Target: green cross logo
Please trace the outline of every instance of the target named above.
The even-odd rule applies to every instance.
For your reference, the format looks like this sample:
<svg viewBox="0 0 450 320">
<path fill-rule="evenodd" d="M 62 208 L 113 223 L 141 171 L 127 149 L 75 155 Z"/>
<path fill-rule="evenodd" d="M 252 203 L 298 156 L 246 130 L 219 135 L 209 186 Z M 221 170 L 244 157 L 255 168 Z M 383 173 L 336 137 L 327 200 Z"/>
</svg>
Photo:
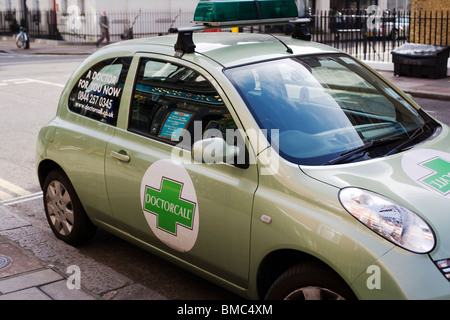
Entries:
<svg viewBox="0 0 450 320">
<path fill-rule="evenodd" d="M 172 180 L 162 176 L 161 186 L 159 190 L 146 186 L 144 202 L 144 210 L 157 216 L 157 227 L 174 235 L 177 235 L 177 224 L 192 230 L 195 207 L 196 203 L 181 198 L 181 194 L 183 183 Z"/>
<path fill-rule="evenodd" d="M 444 195 L 447 195 L 450 191 L 450 163 L 442 158 L 435 158 L 422 163 L 421 165 L 433 171 L 433 173 L 419 180 L 438 191 Z"/>
</svg>

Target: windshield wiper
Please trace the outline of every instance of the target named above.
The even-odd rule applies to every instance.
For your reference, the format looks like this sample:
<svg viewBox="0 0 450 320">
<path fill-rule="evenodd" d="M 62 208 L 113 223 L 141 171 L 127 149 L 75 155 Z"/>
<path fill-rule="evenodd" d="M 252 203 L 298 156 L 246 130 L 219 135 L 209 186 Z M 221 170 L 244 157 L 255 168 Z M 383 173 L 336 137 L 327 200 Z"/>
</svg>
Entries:
<svg viewBox="0 0 450 320">
<path fill-rule="evenodd" d="M 408 139 L 408 140 L 402 143 L 396 147 L 392 150 L 388 152 L 385 156 L 388 156 L 399 152 L 410 146 L 412 142 L 424 132 L 424 127 L 428 124 L 425 124 L 425 125 L 418 128 Z"/>
<path fill-rule="evenodd" d="M 346 152 L 341 154 L 340 156 L 325 163 L 323 164 L 326 165 L 331 165 L 335 164 L 342 163 L 349 158 L 359 153 L 364 152 L 373 147 L 382 145 L 386 145 L 399 140 L 402 138 L 400 137 L 391 137 L 393 138 L 379 139 L 373 140 L 367 144 L 364 145 L 350 150 Z"/>
</svg>

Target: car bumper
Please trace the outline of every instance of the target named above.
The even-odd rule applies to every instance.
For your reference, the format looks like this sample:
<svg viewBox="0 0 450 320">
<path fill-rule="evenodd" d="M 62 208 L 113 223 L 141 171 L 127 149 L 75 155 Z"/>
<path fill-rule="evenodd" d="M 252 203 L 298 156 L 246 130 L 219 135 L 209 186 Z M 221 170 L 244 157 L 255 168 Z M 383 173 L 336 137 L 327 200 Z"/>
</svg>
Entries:
<svg viewBox="0 0 450 320">
<path fill-rule="evenodd" d="M 353 282 L 352 288 L 359 299 L 370 300 L 400 300 L 404 299 L 415 300 L 427 300 L 450 299 L 450 282 L 441 272 L 427 254 L 416 254 L 408 252 L 400 248 L 396 247 L 381 257 Z"/>
</svg>

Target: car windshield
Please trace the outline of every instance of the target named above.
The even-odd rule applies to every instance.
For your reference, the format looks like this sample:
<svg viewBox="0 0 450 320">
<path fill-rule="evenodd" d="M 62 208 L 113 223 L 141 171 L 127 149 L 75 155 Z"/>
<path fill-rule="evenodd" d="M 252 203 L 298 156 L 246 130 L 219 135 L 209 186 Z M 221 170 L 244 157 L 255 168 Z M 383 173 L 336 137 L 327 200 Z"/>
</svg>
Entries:
<svg viewBox="0 0 450 320">
<path fill-rule="evenodd" d="M 427 138 L 435 131 L 436 125 L 423 111 L 415 109 L 392 88 L 362 65 L 347 55 L 335 54 L 281 59 L 226 69 L 225 73 L 237 89 L 260 127 L 266 134 L 272 146 L 287 160 L 300 165 L 321 165 L 365 160 L 385 155 L 403 147 L 412 139 L 417 143 Z"/>
</svg>

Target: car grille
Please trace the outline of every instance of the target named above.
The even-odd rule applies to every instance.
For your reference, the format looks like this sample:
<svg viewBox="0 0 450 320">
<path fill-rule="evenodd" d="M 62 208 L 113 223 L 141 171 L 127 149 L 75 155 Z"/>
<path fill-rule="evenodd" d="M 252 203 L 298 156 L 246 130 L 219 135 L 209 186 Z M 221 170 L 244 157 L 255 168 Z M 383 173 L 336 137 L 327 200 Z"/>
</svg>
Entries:
<svg viewBox="0 0 450 320">
<path fill-rule="evenodd" d="M 442 272 L 447 279 L 448 280 L 450 281 L 450 259 L 443 259 L 445 260 L 440 260 L 435 262 L 440 271 Z"/>
</svg>

